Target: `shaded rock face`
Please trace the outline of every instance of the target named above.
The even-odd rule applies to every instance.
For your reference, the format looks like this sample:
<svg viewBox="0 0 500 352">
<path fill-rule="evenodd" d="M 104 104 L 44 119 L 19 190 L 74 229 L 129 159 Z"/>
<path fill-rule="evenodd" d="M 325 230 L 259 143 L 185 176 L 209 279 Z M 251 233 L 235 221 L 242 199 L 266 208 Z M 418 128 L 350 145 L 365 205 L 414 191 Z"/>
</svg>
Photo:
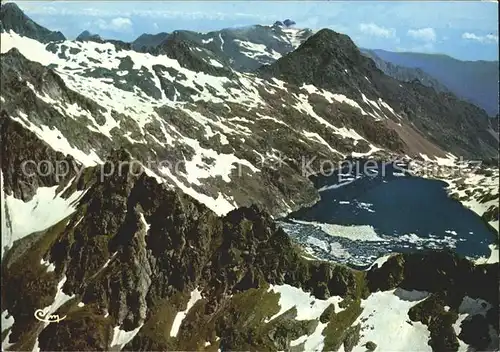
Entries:
<svg viewBox="0 0 500 352">
<path fill-rule="evenodd" d="M 407 255 L 398 255 L 390 258 L 381 268 L 372 270 L 367 273 L 368 284 L 370 291 L 389 290 L 397 287 L 432 292 L 452 291 L 459 295 L 467 295 L 471 297 L 478 297 L 488 301 L 494 301 L 498 299 L 498 291 L 492 288 L 497 287 L 494 278 L 498 273 L 498 269 L 495 265 L 487 266 L 474 266 L 471 262 L 448 251 L 429 251 Z"/>
<path fill-rule="evenodd" d="M 1 4 L 0 13 L 0 32 L 7 31 L 13 31 L 19 34 L 39 41 L 43 43 L 47 43 L 53 41 L 62 41 L 66 39 L 61 32 L 53 32 L 37 24 L 24 14 L 15 3 L 10 3 Z"/>
<path fill-rule="evenodd" d="M 15 319 L 9 340 L 18 349 L 32 349 L 37 336 L 41 350 L 109 350 L 115 325 L 127 331 L 142 327 L 139 333 L 125 349 L 196 349 L 194 342 L 214 341 L 216 335 L 220 338 L 219 346 L 235 350 L 250 348 L 277 350 L 289 348 L 289 342 L 314 331 L 317 321 L 296 321 L 291 311 L 272 323 L 253 320 L 256 314 L 274 315 L 276 307 L 260 314 L 258 307 L 277 299 L 267 295 L 267 284 L 288 284 L 310 292 L 316 297 L 322 299 L 337 295 L 357 304 L 372 292 L 397 288 L 432 292 L 432 297 L 411 309 L 408 318 L 428 325 L 431 332 L 431 345 L 434 350 L 456 350 L 457 338 L 451 326 L 456 319 L 461 300 L 466 296 L 483 299 L 493 306 L 484 319 L 476 318 L 463 324 L 461 338 L 475 348 L 490 343 L 489 326 L 499 329 L 493 318 L 498 310 L 498 293 L 495 280 L 499 268 L 495 265 L 477 266 L 448 252 L 435 252 L 393 256 L 381 267 L 364 273 L 331 263 L 305 260 L 298 248 L 267 213 L 254 206 L 237 209 L 220 218 L 206 207 L 185 194 L 170 189 L 144 174 L 125 149 L 112 151 L 105 166 L 86 169 L 84 179 L 68 185 L 69 192 L 79 189 L 86 190 L 74 214 L 44 232 L 27 237 L 18 242 L 13 250 L 25 247 L 20 255 L 8 257 L 1 263 L 5 289 L 2 293 L 2 304 Z M 62 287 L 63 293 L 76 297 L 60 308 L 57 314 L 68 315 L 64 321 L 44 328 L 32 319 L 32 310 L 50 305 L 56 293 L 56 285 L 64 276 L 66 280 Z M 163 322 L 160 317 L 172 316 L 185 308 L 189 293 L 196 289 L 202 292 L 202 299 L 182 324 L 178 339 L 169 338 L 170 323 Z M 350 351 L 359 341 L 359 325 L 348 324 L 339 342 Z M 321 322 L 336 321 L 335 308 L 328 308 L 321 316 Z M 47 272 L 46 267 L 38 264 L 42 258 L 53 264 L 56 271 Z M 111 165 L 122 165 L 121 172 L 110 172 Z M 449 314 L 440 314 L 446 304 L 451 307 Z M 153 330 L 159 323 L 163 332 L 159 334 Z M 84 308 L 76 308 L 77 302 L 84 302 Z M 22 138 L 29 140 L 34 137 L 26 133 Z M 34 264 L 26 268 L 27 261 Z"/>
<path fill-rule="evenodd" d="M 496 133 L 498 136 L 499 130 L 499 116 L 498 113 L 495 117 L 490 119 L 490 123 L 491 127 Z"/>
<path fill-rule="evenodd" d="M 139 268 L 131 268 L 131 272 L 123 275 L 136 275 L 134 281 L 152 270 L 156 278 L 150 287 L 141 287 L 149 292 L 148 301 L 153 301 L 160 297 L 170 296 L 179 291 L 195 289 L 195 284 L 206 286 L 217 296 L 258 286 L 259 280 L 263 279 L 267 282 L 292 283 L 314 288 L 320 278 L 325 278 L 333 294 L 348 295 L 354 282 L 352 278 L 344 280 L 333 279 L 335 270 L 326 263 L 306 265 L 293 250 L 289 237 L 274 224 L 268 215 L 254 207 L 236 209 L 220 219 L 204 206 L 187 196 L 166 190 L 153 179 L 142 174 L 138 179 L 129 174 L 140 172 L 123 167 L 122 173 L 126 175 L 107 178 L 105 182 L 95 183 L 82 200 L 85 206 L 85 217 L 76 228 L 88 229 L 77 235 L 75 228 L 73 244 L 70 236 L 66 236 L 56 243 L 50 257 L 56 261 L 56 267 L 67 267 L 68 283 L 65 287 L 86 297 L 86 291 L 79 291 L 79 287 L 86 281 L 79 268 L 86 267 L 90 273 L 97 271 L 114 252 L 128 252 L 126 256 L 117 256 L 113 263 L 122 262 L 118 267 L 125 267 L 133 263 L 127 263 L 129 256 L 143 258 L 139 260 Z M 123 282 L 115 287 L 125 290 L 130 278 L 122 277 Z M 149 227 L 147 234 L 142 223 L 142 216 Z M 94 257 L 99 249 L 109 253 L 99 253 L 100 260 Z M 107 246 L 101 247 L 98 243 L 109 240 Z M 295 271 L 289 270 L 290 266 L 297 267 Z M 121 152 L 122 158 L 127 152 Z"/>
<path fill-rule="evenodd" d="M 226 76 L 231 77 L 231 71 L 225 67 L 217 67 L 207 63 L 207 59 L 212 59 L 216 60 L 220 58 L 215 55 L 210 51 L 205 49 L 190 39 L 188 35 L 181 31 L 170 34 L 159 46 L 154 48 L 154 54 L 164 54 L 173 59 L 177 60 L 182 66 L 195 72 L 204 72 L 216 76 Z"/>
</svg>

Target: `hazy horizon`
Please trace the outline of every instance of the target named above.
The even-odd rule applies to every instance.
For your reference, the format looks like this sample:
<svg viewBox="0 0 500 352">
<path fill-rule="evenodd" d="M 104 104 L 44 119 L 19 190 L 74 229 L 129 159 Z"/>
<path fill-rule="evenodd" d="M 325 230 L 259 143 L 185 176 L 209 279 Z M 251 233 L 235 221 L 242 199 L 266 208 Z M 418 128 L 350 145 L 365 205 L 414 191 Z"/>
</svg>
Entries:
<svg viewBox="0 0 500 352">
<path fill-rule="evenodd" d="M 61 31 L 68 38 L 73 39 L 85 30 L 108 39 L 116 39 L 130 42 L 145 33 L 152 34 L 177 30 L 187 30 L 202 32 L 260 24 L 271 25 L 278 20 L 290 19 L 296 22 L 296 27 L 316 30 L 327 28 L 349 35 L 358 47 L 398 52 L 416 52 L 448 55 L 460 60 L 475 61 L 479 60 L 498 61 L 498 17 L 496 2 L 383 2 L 333 2 L 329 1 L 313 2 L 295 2 L 259 1 L 256 7 L 257 1 L 209 2 L 190 1 L 186 2 L 141 2 L 141 8 L 137 9 L 135 2 L 114 2 L 16 1 L 17 5 L 36 22 L 49 29 Z"/>
</svg>

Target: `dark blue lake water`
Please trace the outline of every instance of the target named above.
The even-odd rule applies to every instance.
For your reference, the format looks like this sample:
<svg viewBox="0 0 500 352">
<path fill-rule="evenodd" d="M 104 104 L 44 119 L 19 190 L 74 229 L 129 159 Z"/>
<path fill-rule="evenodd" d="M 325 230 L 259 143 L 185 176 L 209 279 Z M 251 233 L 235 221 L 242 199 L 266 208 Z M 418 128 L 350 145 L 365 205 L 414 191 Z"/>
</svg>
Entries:
<svg viewBox="0 0 500 352">
<path fill-rule="evenodd" d="M 441 181 L 410 176 L 404 169 L 404 164 L 368 164 L 364 161 L 359 161 L 355 167 L 345 168 L 335 172 L 331 175 L 314 177 L 313 181 L 320 192 L 321 200 L 312 207 L 302 209 L 290 215 L 280 223 L 286 231 L 305 246 L 310 253 L 320 258 L 343 262 L 352 266 L 361 267 L 369 265 L 378 257 L 393 252 L 406 252 L 427 249 L 452 248 L 459 254 L 472 258 L 487 257 L 490 253 L 489 244 L 493 242 L 494 237 L 491 231 L 479 216 L 448 196 L 446 190 L 447 184 Z"/>
</svg>

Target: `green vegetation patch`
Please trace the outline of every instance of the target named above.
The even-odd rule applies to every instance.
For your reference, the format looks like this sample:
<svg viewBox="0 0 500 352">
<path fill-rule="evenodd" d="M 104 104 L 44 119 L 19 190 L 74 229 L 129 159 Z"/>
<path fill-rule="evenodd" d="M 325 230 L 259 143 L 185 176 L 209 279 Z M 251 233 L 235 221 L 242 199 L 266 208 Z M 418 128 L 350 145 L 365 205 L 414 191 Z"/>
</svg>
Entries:
<svg viewBox="0 0 500 352">
<path fill-rule="evenodd" d="M 348 299 L 344 300 L 342 305 L 345 309 L 337 313 L 330 314 L 330 319 L 328 324 L 322 333 L 325 336 L 324 341 L 324 351 L 336 351 L 344 344 L 346 344 L 352 348 L 359 340 L 359 328 L 351 326 L 353 324 L 362 312 L 361 301 L 358 297 L 357 299 Z"/>
</svg>

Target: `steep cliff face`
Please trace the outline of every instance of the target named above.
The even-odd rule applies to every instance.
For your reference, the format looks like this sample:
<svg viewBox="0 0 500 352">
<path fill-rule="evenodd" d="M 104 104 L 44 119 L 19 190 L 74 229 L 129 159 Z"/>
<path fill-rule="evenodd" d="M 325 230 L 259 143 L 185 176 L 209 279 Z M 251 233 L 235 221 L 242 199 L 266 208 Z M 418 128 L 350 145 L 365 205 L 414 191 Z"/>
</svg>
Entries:
<svg viewBox="0 0 500 352">
<path fill-rule="evenodd" d="M 32 133 L 24 129 L 22 125 L 10 119 L 3 109 L 0 113 L 0 141 L 3 146 L 0 162 L 3 178 L 3 189 L 6 193 L 24 201 L 28 201 L 32 199 L 34 194 L 39 187 L 47 187 L 58 186 L 65 178 L 59 177 L 51 168 L 55 169 L 57 165 L 61 165 L 60 169 L 61 175 L 74 176 L 75 173 L 79 166 L 72 157 L 55 151 L 48 145 L 42 142 Z M 51 165 L 47 164 L 43 165 L 44 160 L 51 160 L 55 162 Z M 43 172 L 38 172 L 43 167 Z"/>
</svg>

